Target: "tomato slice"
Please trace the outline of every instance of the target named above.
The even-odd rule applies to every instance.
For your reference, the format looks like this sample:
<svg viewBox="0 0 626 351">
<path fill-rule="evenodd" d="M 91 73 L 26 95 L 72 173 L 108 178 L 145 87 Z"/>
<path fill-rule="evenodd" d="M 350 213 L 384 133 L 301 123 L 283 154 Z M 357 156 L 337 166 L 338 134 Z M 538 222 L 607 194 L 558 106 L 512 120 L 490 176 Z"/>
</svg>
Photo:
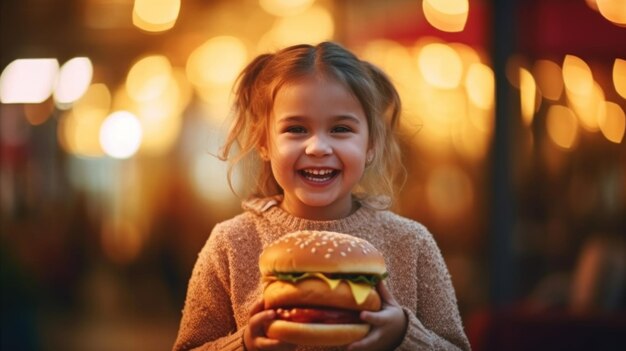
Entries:
<svg viewBox="0 0 626 351">
<path fill-rule="evenodd" d="M 300 323 L 311 323 L 334 324 L 342 324 L 363 323 L 359 316 L 360 312 L 347 310 L 333 309 L 307 308 L 295 307 L 293 308 L 280 308 L 276 309 L 277 317 L 278 319 Z"/>
</svg>

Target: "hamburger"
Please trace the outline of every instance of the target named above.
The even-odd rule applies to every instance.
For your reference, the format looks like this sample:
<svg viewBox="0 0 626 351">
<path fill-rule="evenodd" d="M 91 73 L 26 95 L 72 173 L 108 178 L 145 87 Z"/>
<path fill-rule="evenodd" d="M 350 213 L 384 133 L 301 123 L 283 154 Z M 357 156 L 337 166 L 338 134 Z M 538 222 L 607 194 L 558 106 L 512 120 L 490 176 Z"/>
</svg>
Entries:
<svg viewBox="0 0 626 351">
<path fill-rule="evenodd" d="M 350 235 L 325 231 L 298 231 L 284 236 L 264 249 L 259 259 L 259 266 L 264 284 L 264 299 L 265 309 L 274 309 L 277 317 L 270 323 L 266 332 L 268 337 L 290 343 L 302 345 L 331 346 L 346 345 L 362 338 L 369 332 L 370 326 L 359 318 L 360 311 L 377 311 L 381 309 L 381 299 L 375 287 L 382 280 L 387 276 L 386 267 L 382 254 L 368 241 Z"/>
</svg>

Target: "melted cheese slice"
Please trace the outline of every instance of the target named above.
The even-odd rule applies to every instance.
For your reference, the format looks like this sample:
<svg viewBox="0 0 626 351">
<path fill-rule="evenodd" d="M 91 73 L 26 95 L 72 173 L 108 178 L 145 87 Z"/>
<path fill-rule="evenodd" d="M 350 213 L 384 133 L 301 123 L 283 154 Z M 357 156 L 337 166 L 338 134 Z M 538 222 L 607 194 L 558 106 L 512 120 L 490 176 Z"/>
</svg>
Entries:
<svg viewBox="0 0 626 351">
<path fill-rule="evenodd" d="M 373 287 L 367 284 L 361 283 L 356 283 L 351 281 L 347 281 L 351 289 L 353 296 L 354 297 L 356 302 L 360 305 L 361 304 L 366 300 L 370 293 L 373 288 Z"/>
<path fill-rule="evenodd" d="M 324 274 L 320 273 L 310 273 L 311 276 L 314 276 L 326 282 L 329 286 L 331 290 L 335 290 L 338 285 L 340 284 L 341 280 L 342 279 L 332 279 L 325 276 Z"/>
</svg>

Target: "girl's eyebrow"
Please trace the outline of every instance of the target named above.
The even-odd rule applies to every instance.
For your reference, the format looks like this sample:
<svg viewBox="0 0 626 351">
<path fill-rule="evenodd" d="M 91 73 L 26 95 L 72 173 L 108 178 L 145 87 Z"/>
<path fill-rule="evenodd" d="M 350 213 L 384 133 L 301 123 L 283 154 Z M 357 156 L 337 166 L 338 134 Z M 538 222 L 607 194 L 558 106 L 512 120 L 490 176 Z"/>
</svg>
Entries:
<svg viewBox="0 0 626 351">
<path fill-rule="evenodd" d="M 287 115 L 286 117 L 281 117 L 276 121 L 279 123 L 301 123 L 309 119 L 305 116 L 295 115 Z M 355 116 L 351 114 L 343 114 L 341 115 L 337 115 L 332 118 L 334 122 L 339 122 L 346 121 L 358 124 L 360 124 L 361 120 Z"/>
</svg>

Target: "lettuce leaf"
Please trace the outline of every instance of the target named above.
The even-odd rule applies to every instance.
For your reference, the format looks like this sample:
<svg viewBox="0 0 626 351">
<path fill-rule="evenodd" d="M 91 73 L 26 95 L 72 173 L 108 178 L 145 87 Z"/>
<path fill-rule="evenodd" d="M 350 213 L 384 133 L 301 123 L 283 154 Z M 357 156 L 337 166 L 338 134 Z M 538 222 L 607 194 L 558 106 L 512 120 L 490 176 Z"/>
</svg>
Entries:
<svg viewBox="0 0 626 351">
<path fill-rule="evenodd" d="M 328 279 L 339 279 L 349 281 L 356 283 L 362 283 L 367 284 L 373 286 L 377 285 L 378 283 L 388 277 L 388 273 L 386 271 L 383 275 L 371 274 L 354 274 L 332 273 L 320 273 L 325 275 Z M 295 283 L 301 280 L 315 277 L 314 273 L 302 272 L 275 272 L 274 275 L 277 280 L 288 281 Z"/>
</svg>

